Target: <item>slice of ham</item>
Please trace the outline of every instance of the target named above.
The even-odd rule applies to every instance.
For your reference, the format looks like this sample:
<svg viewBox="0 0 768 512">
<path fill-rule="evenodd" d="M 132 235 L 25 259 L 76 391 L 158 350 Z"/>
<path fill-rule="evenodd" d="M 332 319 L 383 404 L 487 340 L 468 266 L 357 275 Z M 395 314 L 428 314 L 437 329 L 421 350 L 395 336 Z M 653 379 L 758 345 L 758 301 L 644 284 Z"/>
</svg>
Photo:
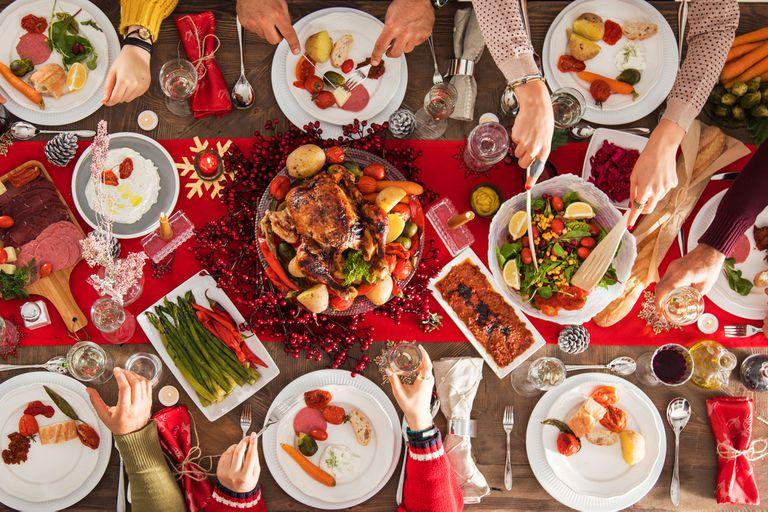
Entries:
<svg viewBox="0 0 768 512">
<path fill-rule="evenodd" d="M 746 260 L 750 253 L 751 248 L 749 240 L 745 235 L 741 235 L 741 236 L 734 245 L 732 251 L 731 256 L 737 264 L 742 263 Z"/>
<path fill-rule="evenodd" d="M 18 44 L 17 42 L 16 50 L 20 57 L 28 59 L 32 61 L 34 65 L 42 64 L 47 61 L 51 54 L 51 50 L 48 45 L 48 41 L 46 36 L 42 34 L 32 33 L 26 33 L 20 37 Z"/>
<path fill-rule="evenodd" d="M 294 418 L 293 422 L 294 430 L 296 434 L 304 433 L 308 434 L 313 430 L 319 429 L 325 431 L 327 428 L 327 423 L 321 412 L 319 410 L 306 407 L 298 412 Z"/>
<path fill-rule="evenodd" d="M 347 111 L 356 112 L 362 111 L 368 104 L 370 100 L 370 96 L 366 88 L 362 85 L 359 85 L 351 91 L 349 99 L 343 105 L 342 109 Z"/>
</svg>

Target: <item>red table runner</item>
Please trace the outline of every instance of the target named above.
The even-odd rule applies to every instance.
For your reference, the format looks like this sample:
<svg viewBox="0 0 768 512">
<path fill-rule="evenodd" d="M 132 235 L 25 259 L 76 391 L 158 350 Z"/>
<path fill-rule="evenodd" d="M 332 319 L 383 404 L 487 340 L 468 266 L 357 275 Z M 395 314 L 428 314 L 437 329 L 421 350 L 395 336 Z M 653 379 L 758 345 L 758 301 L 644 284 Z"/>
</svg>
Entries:
<svg viewBox="0 0 768 512">
<path fill-rule="evenodd" d="M 491 182 L 501 190 L 506 198 L 523 190 L 522 173 L 518 167 L 502 163 L 484 176 L 466 176 L 457 157 L 463 148 L 463 141 L 392 141 L 391 145 L 412 145 L 423 153 L 417 163 L 421 170 L 424 183 L 442 196 L 450 197 L 461 212 L 469 209 L 469 193 L 480 182 Z M 722 336 L 722 328 L 713 336 L 704 336 L 693 326 L 655 336 L 637 316 L 639 303 L 621 323 L 609 328 L 601 328 L 591 323 L 587 324 L 593 344 L 618 345 L 655 345 L 667 342 L 688 343 L 705 337 L 718 340 L 729 346 L 768 345 L 768 340 L 761 336 L 731 340 Z M 200 269 L 188 242 L 177 251 L 172 272 L 159 279 L 153 279 L 148 262 L 145 270 L 146 280 L 142 297 L 127 308 L 137 315 Z M 443 328 L 425 334 L 417 323 L 406 317 L 396 327 L 390 319 L 373 313 L 366 318 L 374 328 L 374 340 L 398 339 L 428 342 L 467 341 L 456 325 L 444 314 Z M 202 197 L 187 198 L 188 186 L 192 185 L 188 176 L 180 178 L 181 188 L 177 208 L 183 210 L 198 228 L 225 213 L 223 205 L 204 191 Z M 45 345 L 68 344 L 73 342 L 56 311 L 49 304 L 53 325 L 31 331 L 22 328 L 24 339 L 22 345 Z M 585 143 L 570 143 L 555 150 L 550 159 L 560 173 L 569 172 L 580 174 L 586 147 Z M 44 142 L 16 142 L 3 160 L 2 174 L 29 160 L 46 161 L 43 151 Z M 72 272 L 71 286 L 75 299 L 86 314 L 98 295 L 85 280 L 94 272 L 82 261 Z M 75 160 L 64 169 L 46 165 L 51 176 L 72 210 L 77 215 L 71 192 L 71 179 Z M 468 225 L 477 239 L 472 249 L 486 262 L 489 219 L 477 219 Z M 196 141 L 187 139 L 159 141 L 179 163 L 185 155 L 191 160 Z M 23 301 L 0 301 L 0 314 L 22 325 L 19 309 Z M 546 321 L 531 319 L 548 342 L 554 343 L 562 326 Z M 717 315 L 722 325 L 744 321 L 723 311 L 707 300 L 706 310 Z M 708 186 L 695 211 L 713 195 L 727 186 L 728 182 L 713 182 Z M 104 342 L 97 330 L 89 325 L 79 337 Z M 123 241 L 123 252 L 141 250 L 139 239 Z M 434 237 L 439 247 L 441 260 L 447 262 L 450 256 L 430 228 L 427 235 Z M 235 139 L 234 143 L 250 155 L 250 139 Z M 662 268 L 680 255 L 675 244 L 667 255 Z M 147 339 L 139 327 L 132 343 L 146 343 Z M 730 165 L 727 170 L 741 170 L 747 158 Z M 212 146 L 227 139 L 208 139 Z M 442 311 L 435 302 L 431 310 Z M 87 145 L 82 143 L 77 157 Z M 80 219 L 82 227 L 89 227 Z M 685 225 L 686 233 L 691 219 Z"/>
</svg>

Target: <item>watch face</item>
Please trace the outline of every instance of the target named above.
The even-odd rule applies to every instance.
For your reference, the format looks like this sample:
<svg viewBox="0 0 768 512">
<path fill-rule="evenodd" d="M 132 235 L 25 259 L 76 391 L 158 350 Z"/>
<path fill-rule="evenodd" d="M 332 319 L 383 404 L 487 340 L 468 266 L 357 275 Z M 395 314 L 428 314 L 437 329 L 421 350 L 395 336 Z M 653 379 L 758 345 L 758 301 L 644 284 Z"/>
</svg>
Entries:
<svg viewBox="0 0 768 512">
<path fill-rule="evenodd" d="M 450 0 L 433 0 L 435 7 L 440 8 L 444 7 L 448 2 Z"/>
<path fill-rule="evenodd" d="M 145 27 L 142 27 L 138 29 L 138 34 L 140 38 L 147 41 L 151 39 L 151 34 L 149 30 Z"/>
</svg>

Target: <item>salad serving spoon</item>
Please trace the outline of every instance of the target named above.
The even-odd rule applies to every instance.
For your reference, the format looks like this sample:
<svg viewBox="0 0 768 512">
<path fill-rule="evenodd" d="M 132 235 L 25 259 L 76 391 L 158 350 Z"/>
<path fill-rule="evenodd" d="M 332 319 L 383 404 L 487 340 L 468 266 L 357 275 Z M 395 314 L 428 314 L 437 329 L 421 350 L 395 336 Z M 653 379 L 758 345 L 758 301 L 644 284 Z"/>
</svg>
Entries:
<svg viewBox="0 0 768 512">
<path fill-rule="evenodd" d="M 632 375 L 636 370 L 637 366 L 636 362 L 633 358 L 626 356 L 621 356 L 615 358 L 607 364 L 601 365 L 565 365 L 566 371 L 571 371 L 593 369 L 606 369 L 618 375 Z"/>
<path fill-rule="evenodd" d="M 13 138 L 17 140 L 29 140 L 40 134 L 52 134 L 69 133 L 81 138 L 91 138 L 95 136 L 95 131 L 91 130 L 73 130 L 69 131 L 65 130 L 42 130 L 27 122 L 23 121 L 18 121 L 11 124 L 9 130 Z"/>
<path fill-rule="evenodd" d="M 577 140 L 585 140 L 590 138 L 594 133 L 597 128 L 594 126 L 582 121 L 571 127 L 569 130 L 571 137 Z M 615 128 L 614 130 L 632 134 L 643 135 L 647 135 L 650 133 L 650 129 L 646 127 L 630 127 L 628 128 Z"/>
<path fill-rule="evenodd" d="M 46 362 L 41 364 L 17 365 L 11 364 L 0 364 L 0 372 L 21 369 L 25 369 L 42 368 L 50 372 L 63 374 L 67 374 L 66 363 L 66 358 L 62 356 L 58 356 L 50 359 Z"/>
<path fill-rule="evenodd" d="M 679 444 L 680 434 L 687 424 L 691 416 L 691 409 L 690 404 L 687 399 L 681 397 L 677 397 L 670 402 L 667 409 L 667 420 L 675 435 L 675 456 L 673 470 L 673 474 L 670 489 L 670 497 L 673 504 L 677 507 L 680 503 L 679 455 Z"/>
</svg>

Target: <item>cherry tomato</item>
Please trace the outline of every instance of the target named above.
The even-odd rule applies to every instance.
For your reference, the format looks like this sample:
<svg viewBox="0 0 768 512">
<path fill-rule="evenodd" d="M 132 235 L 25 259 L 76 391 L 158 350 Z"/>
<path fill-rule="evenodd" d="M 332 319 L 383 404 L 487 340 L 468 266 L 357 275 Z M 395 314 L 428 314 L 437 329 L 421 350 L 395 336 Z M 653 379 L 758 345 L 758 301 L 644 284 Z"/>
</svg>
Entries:
<svg viewBox="0 0 768 512">
<path fill-rule="evenodd" d="M 119 165 L 119 177 L 122 179 L 126 179 L 130 177 L 134 169 L 133 159 L 126 157 Z"/>
<path fill-rule="evenodd" d="M 34 435 L 38 433 L 39 427 L 37 422 L 34 416 L 28 414 L 24 414 L 20 417 L 18 427 L 18 431 L 22 436 L 29 437 Z"/>
<path fill-rule="evenodd" d="M 53 269 L 52 264 L 50 263 L 45 263 L 39 267 L 39 274 L 41 278 L 50 275 Z"/>
<path fill-rule="evenodd" d="M 353 60 L 351 59 L 346 59 L 342 64 L 340 68 L 343 73 L 349 73 L 353 69 L 355 64 Z"/>
<path fill-rule="evenodd" d="M 413 271 L 413 265 L 409 259 L 399 259 L 392 274 L 394 278 L 402 280 L 406 279 Z"/>
<path fill-rule="evenodd" d="M 13 226 L 14 222 L 13 218 L 7 215 L 4 215 L 0 216 L 0 228 L 9 228 Z"/>
<path fill-rule="evenodd" d="M 606 413 L 600 421 L 600 424 L 607 429 L 613 432 L 619 433 L 626 429 L 627 417 L 625 411 L 612 405 L 608 405 Z"/>
<path fill-rule="evenodd" d="M 411 210 L 409 205 L 402 203 L 397 203 L 393 208 L 390 213 L 394 213 L 400 215 L 404 221 L 408 222 L 411 217 Z"/>
<path fill-rule="evenodd" d="M 538 228 L 534 225 L 533 227 L 532 225 L 532 232 L 533 234 L 534 240 L 540 236 L 540 232 Z"/>
<path fill-rule="evenodd" d="M 609 98 L 611 94 L 611 90 L 609 85 L 604 80 L 598 79 L 592 82 L 590 86 L 590 93 L 596 102 L 600 104 L 604 102 Z"/>
<path fill-rule="evenodd" d="M 345 418 L 345 410 L 341 407 L 332 405 L 328 405 L 322 409 L 322 413 L 327 422 L 335 425 L 339 425 L 343 423 Z"/>
<path fill-rule="evenodd" d="M 328 434 L 325 430 L 319 429 L 314 429 L 309 432 L 310 437 L 318 441 L 324 441 L 328 439 Z"/>
<path fill-rule="evenodd" d="M 335 310 L 340 311 L 345 311 L 350 308 L 354 301 L 352 300 L 345 299 L 341 297 L 337 296 L 332 296 L 329 301 L 329 303 Z"/>
<path fill-rule="evenodd" d="M 374 163 L 365 167 L 363 170 L 364 175 L 372 177 L 377 180 L 383 180 L 385 176 L 386 171 L 383 165 L 378 163 Z"/>
<path fill-rule="evenodd" d="M 344 151 L 342 147 L 337 146 L 333 146 L 325 149 L 326 158 L 329 163 L 336 164 L 340 164 L 345 160 L 346 156 Z"/>
<path fill-rule="evenodd" d="M 361 193 L 366 194 L 372 193 L 376 192 L 376 180 L 369 176 L 361 176 L 357 183 L 357 186 Z"/>
<path fill-rule="evenodd" d="M 580 240 L 580 246 L 583 247 L 590 248 L 590 249 L 595 247 L 596 243 L 595 239 L 591 237 L 585 237 Z"/>
<path fill-rule="evenodd" d="M 0 248 L 0 264 L 5 264 L 8 258 L 8 254 L 4 248 Z"/>
<path fill-rule="evenodd" d="M 560 219 L 559 218 L 555 218 L 551 223 L 551 227 L 552 231 L 559 235 L 562 234 L 563 230 L 564 230 L 565 226 L 564 222 Z"/>
<path fill-rule="evenodd" d="M 564 73 L 571 72 L 575 72 L 582 71 L 586 69 L 586 65 L 584 62 L 577 59 L 571 55 L 561 55 L 558 60 L 557 66 L 560 71 Z"/>
<path fill-rule="evenodd" d="M 524 247 L 521 252 L 521 259 L 523 264 L 531 264 L 533 260 L 532 255 L 530 248 L 526 247 Z"/>
<path fill-rule="evenodd" d="M 557 438 L 557 448 L 559 453 L 565 456 L 570 456 L 579 452 L 581 448 L 581 443 L 579 438 L 572 434 L 565 432 L 561 432 Z"/>
<path fill-rule="evenodd" d="M 332 394 L 325 390 L 318 389 L 314 389 L 304 393 L 304 400 L 306 405 L 311 408 L 320 410 L 329 404 L 332 398 Z"/>
<path fill-rule="evenodd" d="M 393 254 L 385 254 L 383 259 L 386 263 L 387 269 L 389 270 L 390 274 L 394 271 L 397 264 L 398 260 L 397 256 Z"/>
<path fill-rule="evenodd" d="M 610 45 L 613 45 L 620 40 L 623 34 L 621 26 L 617 23 L 609 19 L 605 21 L 604 26 L 604 30 L 603 41 Z"/>
<path fill-rule="evenodd" d="M 598 387 L 591 393 L 591 398 L 600 404 L 604 406 L 613 405 L 618 402 L 618 398 L 615 387 L 606 385 Z"/>
<path fill-rule="evenodd" d="M 590 249 L 585 247 L 579 247 L 577 250 L 577 255 L 580 259 L 584 260 L 588 257 L 590 253 Z"/>
<path fill-rule="evenodd" d="M 278 201 L 282 201 L 286 196 L 291 186 L 290 180 L 287 176 L 279 175 L 274 178 L 269 185 L 269 189 L 270 195 Z"/>
<path fill-rule="evenodd" d="M 561 197 L 555 196 L 551 199 L 552 208 L 553 207 L 554 208 L 556 212 L 562 212 L 564 209 L 564 203 Z"/>
<path fill-rule="evenodd" d="M 590 222 L 589 225 L 589 229 L 590 235 L 594 236 L 598 236 L 600 232 L 600 227 L 594 222 Z"/>
<path fill-rule="evenodd" d="M 312 75 L 305 79 L 303 88 L 313 94 L 322 91 L 324 87 L 323 81 L 319 77 Z"/>
<path fill-rule="evenodd" d="M 336 103 L 335 99 L 332 93 L 328 91 L 321 91 L 316 94 L 313 101 L 317 106 L 322 109 L 326 109 L 332 106 Z"/>
</svg>

